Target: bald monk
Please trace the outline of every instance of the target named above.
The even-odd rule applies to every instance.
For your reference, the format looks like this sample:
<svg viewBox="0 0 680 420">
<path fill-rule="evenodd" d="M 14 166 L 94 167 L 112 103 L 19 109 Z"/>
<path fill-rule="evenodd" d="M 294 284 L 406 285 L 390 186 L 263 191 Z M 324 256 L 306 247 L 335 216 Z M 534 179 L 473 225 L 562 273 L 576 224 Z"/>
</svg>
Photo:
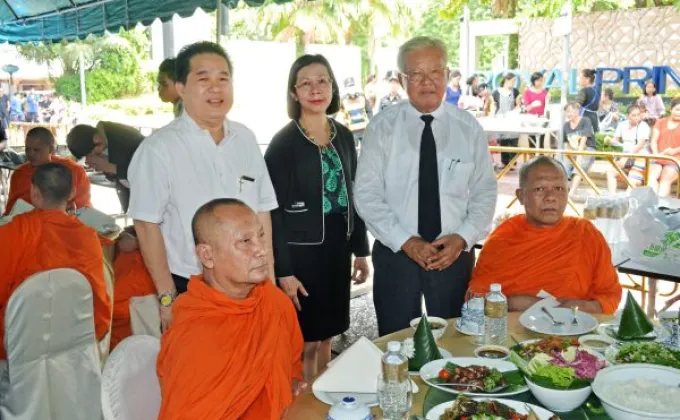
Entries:
<svg viewBox="0 0 680 420">
<path fill-rule="evenodd" d="M 83 167 L 72 160 L 54 155 L 56 144 L 54 136 L 46 127 L 34 127 L 26 134 L 25 149 L 27 162 L 21 165 L 13 172 L 10 182 L 9 195 L 5 210 L 5 215 L 9 214 L 17 200 L 21 199 L 33 205 L 31 197 L 31 178 L 37 166 L 50 162 L 56 162 L 61 163 L 68 167 L 72 173 L 74 188 L 73 193 L 69 200 L 68 209 L 87 207 L 91 207 L 90 188 L 90 182 Z"/>
<path fill-rule="evenodd" d="M 492 233 L 484 244 L 469 286 L 472 292 L 487 293 L 492 283 L 500 283 L 504 294 L 508 297 L 509 311 L 524 311 L 539 300 L 536 296 L 542 289 L 560 300 L 562 307 L 578 306 L 580 310 L 595 313 L 612 314 L 618 307 L 622 292 L 617 273 L 612 264 L 610 250 L 604 238 L 591 222 L 585 219 L 565 216 L 568 190 L 566 173 L 561 163 L 547 156 L 540 156 L 525 164 L 520 171 L 520 188 L 515 192 L 520 202 L 525 208 L 525 214 L 513 217 L 503 223 Z"/>
<path fill-rule="evenodd" d="M 36 167 L 32 177 L 31 198 L 36 209 L 30 212 L 15 216 L 12 221 L 0 228 L 0 243 L 7 244 L 0 253 L 0 359 L 6 359 L 4 344 L 5 311 L 11 295 L 26 279 L 37 273 L 59 268 L 71 268 L 83 274 L 90 284 L 93 294 L 94 326 L 97 339 L 101 339 L 107 332 L 110 325 L 111 313 L 111 305 L 104 277 L 104 267 L 102 249 L 95 230 L 81 223 L 77 218 L 66 213 L 67 204 L 73 187 L 71 170 L 62 164 L 51 162 Z"/>
<path fill-rule="evenodd" d="M 116 244 L 117 250 L 114 262 L 114 270 L 115 276 L 111 342 L 111 351 L 121 341 L 132 334 L 130 310 L 130 298 L 151 295 L 156 296 L 156 290 L 151 277 L 144 263 L 139 247 L 138 241 L 133 230 L 126 230 L 119 238 Z"/>
<path fill-rule="evenodd" d="M 187 292 L 181 295 L 173 306 L 173 322 L 162 338 L 157 370 L 161 386 L 162 400 L 159 420 L 204 419 L 278 420 L 282 417 L 300 387 L 302 372 L 301 360 L 303 341 L 295 310 L 290 299 L 268 279 L 267 249 L 263 227 L 256 213 L 240 201 L 233 199 L 215 199 L 199 208 L 192 220 L 192 230 L 196 246 L 196 252 L 203 269 L 203 275 L 190 277 Z"/>
</svg>

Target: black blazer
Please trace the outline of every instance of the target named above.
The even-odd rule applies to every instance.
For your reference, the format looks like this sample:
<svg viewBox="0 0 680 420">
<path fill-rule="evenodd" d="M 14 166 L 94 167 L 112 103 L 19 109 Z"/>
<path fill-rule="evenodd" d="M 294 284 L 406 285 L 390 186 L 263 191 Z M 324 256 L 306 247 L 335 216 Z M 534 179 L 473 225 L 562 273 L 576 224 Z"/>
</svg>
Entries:
<svg viewBox="0 0 680 420">
<path fill-rule="evenodd" d="M 128 212 L 130 189 L 119 181 L 127 179 L 128 168 L 135 152 L 144 138 L 140 131 L 132 127 L 113 122 L 101 121 L 97 127 L 103 130 L 106 136 L 108 145 L 108 159 L 110 163 L 115 164 L 117 169 L 115 175 L 107 174 L 107 179 L 116 183 L 116 188 L 123 212 Z"/>
<path fill-rule="evenodd" d="M 292 121 L 274 136 L 265 154 L 265 159 L 276 194 L 279 207 L 271 213 L 272 221 L 276 276 L 279 278 L 294 275 L 289 249 L 289 245 L 321 245 L 325 236 L 323 220 L 324 216 L 322 200 L 323 188 L 320 150 L 302 134 L 295 121 Z M 330 123 L 335 125 L 336 135 L 330 142 L 337 152 L 342 163 L 348 197 L 348 239 L 351 251 L 358 257 L 369 256 L 368 238 L 365 224 L 357 214 L 354 206 L 353 185 L 356 173 L 357 157 L 353 135 L 347 128 L 329 118 Z"/>
</svg>

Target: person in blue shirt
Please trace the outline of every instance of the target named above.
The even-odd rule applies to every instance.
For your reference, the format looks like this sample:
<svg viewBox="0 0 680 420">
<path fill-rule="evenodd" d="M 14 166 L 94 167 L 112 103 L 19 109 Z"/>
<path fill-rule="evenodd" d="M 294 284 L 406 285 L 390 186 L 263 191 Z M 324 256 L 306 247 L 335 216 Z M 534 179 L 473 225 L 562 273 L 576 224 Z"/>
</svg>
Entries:
<svg viewBox="0 0 680 420">
<path fill-rule="evenodd" d="M 460 85 L 460 81 L 462 76 L 459 70 L 454 70 L 450 72 L 449 80 L 449 84 L 446 89 L 446 94 L 445 101 L 454 105 L 457 106 L 462 93 L 462 89 Z"/>
<path fill-rule="evenodd" d="M 37 123 L 39 114 L 38 101 L 37 94 L 36 96 L 32 90 L 26 97 L 27 112 L 26 113 L 26 122 L 32 122 Z"/>
<path fill-rule="evenodd" d="M 18 93 L 17 93 L 11 97 L 10 102 L 10 121 L 24 121 L 24 114 L 22 105 L 22 101 Z"/>
</svg>

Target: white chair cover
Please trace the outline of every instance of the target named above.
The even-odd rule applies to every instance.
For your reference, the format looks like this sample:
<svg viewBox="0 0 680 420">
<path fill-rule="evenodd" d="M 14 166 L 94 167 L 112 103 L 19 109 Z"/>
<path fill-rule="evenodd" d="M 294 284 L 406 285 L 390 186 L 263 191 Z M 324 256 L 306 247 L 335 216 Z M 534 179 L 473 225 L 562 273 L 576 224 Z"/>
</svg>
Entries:
<svg viewBox="0 0 680 420">
<path fill-rule="evenodd" d="M 95 337 L 92 292 L 89 284 L 83 275 L 72 269 L 57 269 L 34 275 L 26 280 L 11 296 L 6 309 L 5 330 L 5 341 L 8 365 L 0 389 L 7 389 L 5 395 L 0 396 L 0 417 L 4 420 L 96 420 L 102 417 L 100 397 L 101 377 L 99 354 Z"/>
<path fill-rule="evenodd" d="M 156 295 L 148 295 L 146 296 L 130 298 L 130 307 L 131 329 L 133 335 L 149 335 L 157 338 L 161 338 L 161 329 L 160 306 Z"/>
<path fill-rule="evenodd" d="M 102 405 L 105 420 L 157 420 L 160 408 L 161 398 L 160 386 L 156 372 L 156 362 L 158 353 L 160 349 L 160 339 L 145 335 L 133 335 L 120 342 L 111 354 L 104 367 L 102 386 Z"/>
</svg>

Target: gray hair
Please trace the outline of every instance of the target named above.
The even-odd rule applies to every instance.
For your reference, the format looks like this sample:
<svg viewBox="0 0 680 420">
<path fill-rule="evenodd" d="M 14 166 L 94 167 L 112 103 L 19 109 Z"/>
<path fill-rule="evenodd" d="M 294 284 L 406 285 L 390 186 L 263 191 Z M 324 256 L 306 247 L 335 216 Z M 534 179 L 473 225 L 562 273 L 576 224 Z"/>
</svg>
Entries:
<svg viewBox="0 0 680 420">
<path fill-rule="evenodd" d="M 448 53 L 445 44 L 439 39 L 426 36 L 418 36 L 413 38 L 412 38 L 400 46 L 397 61 L 398 68 L 401 73 L 407 73 L 406 62 L 406 58 L 408 54 L 416 50 L 428 48 L 432 48 L 437 49 L 441 54 L 445 65 L 448 61 Z"/>
<path fill-rule="evenodd" d="M 552 166 L 560 170 L 564 175 L 566 180 L 568 178 L 567 173 L 565 168 L 563 164 L 557 160 L 551 157 L 545 155 L 541 155 L 533 159 L 526 163 L 520 168 L 519 175 L 519 188 L 522 189 L 526 188 L 527 181 L 530 173 L 533 168 L 539 166 Z"/>
</svg>

